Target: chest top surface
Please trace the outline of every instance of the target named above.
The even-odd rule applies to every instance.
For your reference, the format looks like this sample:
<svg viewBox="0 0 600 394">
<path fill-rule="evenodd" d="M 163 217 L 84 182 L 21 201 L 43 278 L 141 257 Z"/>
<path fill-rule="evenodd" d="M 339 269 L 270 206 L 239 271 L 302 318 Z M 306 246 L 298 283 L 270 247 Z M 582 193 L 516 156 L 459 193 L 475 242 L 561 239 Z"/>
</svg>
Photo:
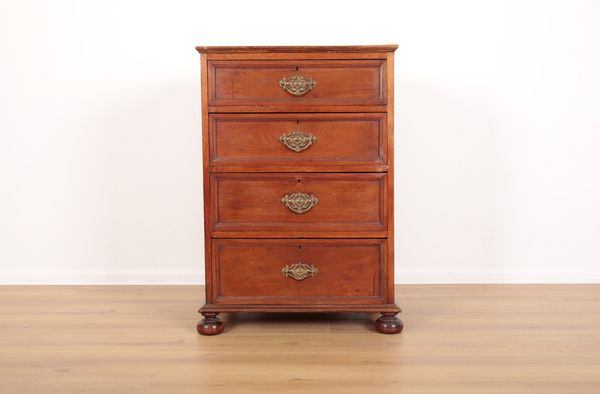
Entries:
<svg viewBox="0 0 600 394">
<path fill-rule="evenodd" d="M 343 53 L 360 52 L 394 52 L 398 47 L 398 45 L 360 45 L 356 46 L 196 46 L 196 50 L 201 53 L 285 53 L 328 52 L 339 52 Z"/>
</svg>

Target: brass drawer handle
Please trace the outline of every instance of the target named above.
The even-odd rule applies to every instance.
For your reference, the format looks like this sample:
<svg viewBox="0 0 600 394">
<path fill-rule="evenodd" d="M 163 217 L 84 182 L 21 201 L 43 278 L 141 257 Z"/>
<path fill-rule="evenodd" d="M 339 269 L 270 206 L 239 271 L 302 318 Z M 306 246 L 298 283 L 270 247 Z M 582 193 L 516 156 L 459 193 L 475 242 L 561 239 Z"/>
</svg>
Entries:
<svg viewBox="0 0 600 394">
<path fill-rule="evenodd" d="M 316 81 L 309 77 L 307 78 L 299 75 L 295 75 L 290 77 L 281 79 L 279 83 L 282 89 L 293 95 L 297 96 L 301 96 L 305 94 L 311 90 L 317 85 Z"/>
<path fill-rule="evenodd" d="M 286 194 L 281 200 L 282 204 L 289 209 L 294 212 L 298 214 L 302 214 L 308 211 L 318 204 L 318 199 L 315 195 L 306 193 L 298 192 L 300 193 Z"/>
<path fill-rule="evenodd" d="M 285 276 L 293 279 L 299 281 L 312 277 L 316 276 L 318 273 L 318 269 L 314 265 L 310 265 L 303 263 L 299 262 L 291 265 L 286 265 L 281 271 Z"/>
<path fill-rule="evenodd" d="M 286 134 L 281 135 L 280 142 L 289 149 L 295 152 L 300 152 L 306 149 L 316 142 L 316 137 L 311 134 L 306 134 L 300 131 L 293 131 Z"/>
</svg>

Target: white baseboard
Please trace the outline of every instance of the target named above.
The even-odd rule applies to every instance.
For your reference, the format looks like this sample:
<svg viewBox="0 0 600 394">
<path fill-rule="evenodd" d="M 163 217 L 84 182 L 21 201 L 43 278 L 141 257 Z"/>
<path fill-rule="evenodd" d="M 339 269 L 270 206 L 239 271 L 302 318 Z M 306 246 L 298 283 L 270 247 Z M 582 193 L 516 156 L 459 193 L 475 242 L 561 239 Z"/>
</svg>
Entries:
<svg viewBox="0 0 600 394">
<path fill-rule="evenodd" d="M 203 271 L 188 271 L 174 270 L 172 271 L 42 271 L 20 272 L 8 272 L 0 274 L 0 285 L 195 285 L 204 284 L 205 280 Z"/>
<path fill-rule="evenodd" d="M 492 273 L 470 272 L 452 272 L 428 273 L 409 272 L 396 275 L 396 284 L 554 284 L 567 283 L 571 284 L 600 283 L 600 274 L 595 275 L 591 275 L 584 273 L 552 273 L 544 272 Z"/>
<path fill-rule="evenodd" d="M 184 271 L 178 270 L 166 271 L 12 271 L 0 273 L 0 285 L 195 285 L 204 284 L 204 273 L 201 269 L 192 271 Z M 396 284 L 481 284 L 574 283 L 600 283 L 600 275 L 592 275 L 581 273 L 500 273 L 448 272 L 441 273 L 421 272 L 404 272 L 398 274 L 396 278 Z"/>
</svg>

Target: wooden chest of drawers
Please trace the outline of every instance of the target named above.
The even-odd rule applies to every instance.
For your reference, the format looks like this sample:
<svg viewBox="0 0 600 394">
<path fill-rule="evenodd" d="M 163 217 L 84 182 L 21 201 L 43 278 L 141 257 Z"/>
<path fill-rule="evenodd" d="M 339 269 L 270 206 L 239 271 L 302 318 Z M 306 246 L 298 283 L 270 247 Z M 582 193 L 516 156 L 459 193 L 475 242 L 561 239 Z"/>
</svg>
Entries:
<svg viewBox="0 0 600 394">
<path fill-rule="evenodd" d="M 199 312 L 205 317 L 197 324 L 198 332 L 205 335 L 220 334 L 225 326 L 217 315 L 222 312 L 373 312 L 382 314 L 374 326 L 381 333 L 399 333 L 403 324 L 396 316 L 400 311 L 394 301 L 393 216 L 393 55 L 397 45 L 383 46 L 301 47 L 196 47 L 201 56 L 205 234 L 206 302 Z"/>
</svg>

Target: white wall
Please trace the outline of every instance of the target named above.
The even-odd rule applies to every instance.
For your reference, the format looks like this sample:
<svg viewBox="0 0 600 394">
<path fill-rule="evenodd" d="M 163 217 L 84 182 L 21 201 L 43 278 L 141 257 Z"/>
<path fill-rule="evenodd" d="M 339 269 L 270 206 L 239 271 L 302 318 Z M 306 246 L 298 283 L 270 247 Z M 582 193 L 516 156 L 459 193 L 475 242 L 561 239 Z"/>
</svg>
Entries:
<svg viewBox="0 0 600 394">
<path fill-rule="evenodd" d="M 397 238 L 397 282 L 600 282 L 600 3 L 596 1 L 397 1 L 383 2 L 321 1 L 285 2 L 237 1 L 0 1 L 0 283 L 197 283 L 203 280 L 199 76 L 199 58 L 194 45 L 253 45 L 400 44 L 396 66 Z"/>
</svg>

